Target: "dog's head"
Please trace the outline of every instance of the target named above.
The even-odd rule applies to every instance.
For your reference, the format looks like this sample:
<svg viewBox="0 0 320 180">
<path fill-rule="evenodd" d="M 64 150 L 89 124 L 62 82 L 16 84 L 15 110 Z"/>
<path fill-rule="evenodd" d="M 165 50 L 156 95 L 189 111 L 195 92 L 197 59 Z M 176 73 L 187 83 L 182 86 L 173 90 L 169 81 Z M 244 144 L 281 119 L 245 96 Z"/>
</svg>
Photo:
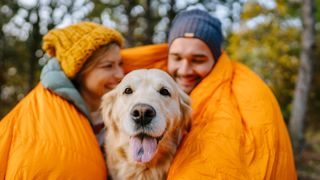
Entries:
<svg viewBox="0 0 320 180">
<path fill-rule="evenodd" d="M 118 137 L 125 138 L 128 144 L 128 153 L 131 160 L 141 163 L 146 163 L 151 161 L 161 146 L 169 146 L 164 145 L 170 136 L 178 136 L 171 132 L 184 132 L 189 130 L 191 123 L 191 113 L 190 100 L 187 94 L 183 92 L 169 75 L 163 71 L 155 69 L 146 70 L 146 69 L 133 71 L 126 75 L 119 85 L 115 89 L 104 95 L 101 107 L 104 120 L 109 132 L 114 133 L 114 137 Z M 117 136 L 115 133 L 119 133 Z"/>
</svg>

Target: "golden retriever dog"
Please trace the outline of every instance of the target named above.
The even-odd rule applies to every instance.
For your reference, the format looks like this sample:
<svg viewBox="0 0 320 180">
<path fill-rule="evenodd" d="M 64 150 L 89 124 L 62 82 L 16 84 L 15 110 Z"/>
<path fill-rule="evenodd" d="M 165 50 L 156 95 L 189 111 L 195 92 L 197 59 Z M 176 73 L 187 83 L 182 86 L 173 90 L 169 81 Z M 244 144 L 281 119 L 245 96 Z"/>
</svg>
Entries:
<svg viewBox="0 0 320 180">
<path fill-rule="evenodd" d="M 133 71 L 126 75 L 119 85 L 113 90 L 104 95 L 101 106 L 104 122 L 107 128 L 105 143 L 105 147 L 107 158 L 108 174 L 114 179 L 150 179 L 154 180 L 159 179 L 165 179 L 171 163 L 182 137 L 189 129 L 191 125 L 191 114 L 190 99 L 166 72 L 155 69 L 143 69 Z"/>
</svg>

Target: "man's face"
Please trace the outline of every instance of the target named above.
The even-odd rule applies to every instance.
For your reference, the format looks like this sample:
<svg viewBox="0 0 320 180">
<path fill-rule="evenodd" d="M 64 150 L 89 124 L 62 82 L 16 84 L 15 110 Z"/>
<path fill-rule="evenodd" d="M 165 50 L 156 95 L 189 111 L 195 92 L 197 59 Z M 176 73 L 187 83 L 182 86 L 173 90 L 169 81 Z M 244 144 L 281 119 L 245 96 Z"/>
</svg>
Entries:
<svg viewBox="0 0 320 180">
<path fill-rule="evenodd" d="M 172 75 L 175 80 L 185 92 L 189 94 L 202 79 L 208 75 L 212 68 L 215 63 L 212 53 L 209 48 L 204 42 L 199 39 L 195 38 L 178 38 L 174 40 L 169 49 L 168 68 L 168 72 Z"/>
</svg>

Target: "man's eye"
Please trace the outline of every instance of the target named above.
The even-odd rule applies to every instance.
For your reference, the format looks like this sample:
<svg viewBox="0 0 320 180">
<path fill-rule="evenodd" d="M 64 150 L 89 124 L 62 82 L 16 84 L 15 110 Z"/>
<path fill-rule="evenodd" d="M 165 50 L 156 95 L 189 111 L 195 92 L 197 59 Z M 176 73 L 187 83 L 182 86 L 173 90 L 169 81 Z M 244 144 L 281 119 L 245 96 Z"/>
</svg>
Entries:
<svg viewBox="0 0 320 180">
<path fill-rule="evenodd" d="M 133 92 L 134 91 L 130 88 L 126 88 L 123 93 L 124 94 L 132 94 Z"/>
<path fill-rule="evenodd" d="M 165 88 L 161 88 L 159 91 L 160 94 L 164 96 L 168 96 L 171 97 L 171 95 L 169 91 Z"/>
<path fill-rule="evenodd" d="M 200 64 L 205 62 L 205 60 L 201 59 L 193 59 L 192 62 L 196 64 Z"/>
</svg>

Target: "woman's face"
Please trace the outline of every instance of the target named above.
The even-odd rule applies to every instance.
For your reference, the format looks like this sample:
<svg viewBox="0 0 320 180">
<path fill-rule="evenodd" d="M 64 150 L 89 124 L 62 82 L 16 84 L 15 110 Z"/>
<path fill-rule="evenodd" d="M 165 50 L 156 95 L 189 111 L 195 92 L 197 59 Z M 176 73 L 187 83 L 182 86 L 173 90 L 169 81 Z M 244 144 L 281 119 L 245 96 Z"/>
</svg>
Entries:
<svg viewBox="0 0 320 180">
<path fill-rule="evenodd" d="M 89 68 L 83 72 L 80 82 L 80 92 L 86 101 L 90 109 L 96 109 L 100 106 L 101 97 L 106 93 L 116 87 L 124 75 L 122 67 L 122 62 L 120 53 L 120 49 L 118 45 L 113 45 L 103 51 L 98 50 L 93 54 L 90 60 L 94 62 L 91 68 Z"/>
</svg>

